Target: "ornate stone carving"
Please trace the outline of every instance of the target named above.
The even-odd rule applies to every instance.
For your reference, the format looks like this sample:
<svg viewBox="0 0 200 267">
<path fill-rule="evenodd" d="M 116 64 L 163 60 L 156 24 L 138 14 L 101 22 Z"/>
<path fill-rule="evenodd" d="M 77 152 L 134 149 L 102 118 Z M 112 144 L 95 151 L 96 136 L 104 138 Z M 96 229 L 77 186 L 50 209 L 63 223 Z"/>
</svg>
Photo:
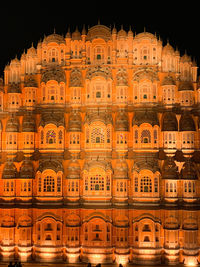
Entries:
<svg viewBox="0 0 200 267">
<path fill-rule="evenodd" d="M 97 65 L 99 66 L 93 66 L 95 67 L 88 68 L 86 75 L 86 79 L 92 79 L 93 77 L 100 76 L 104 77 L 106 79 L 112 79 L 111 69 L 108 67 L 106 67 L 102 65 Z"/>
<path fill-rule="evenodd" d="M 128 77 L 127 70 L 123 67 L 122 67 L 118 69 L 116 76 L 116 85 L 119 86 L 128 86 Z"/>
<path fill-rule="evenodd" d="M 74 68 L 74 70 L 73 68 L 70 74 L 70 79 L 69 86 L 72 87 L 82 87 L 82 76 L 81 72 L 78 68 Z"/>
<path fill-rule="evenodd" d="M 93 110 L 93 112 L 87 112 L 85 118 L 84 122 L 90 124 L 95 121 L 101 121 L 107 125 L 108 124 L 113 124 L 112 116 L 111 113 L 104 110 Z"/>
<path fill-rule="evenodd" d="M 53 170 L 57 173 L 59 171 L 63 171 L 63 167 L 61 162 L 57 160 L 53 159 L 42 159 L 41 161 L 40 159 L 38 171 L 42 172 L 47 169 L 49 169 Z"/>
<path fill-rule="evenodd" d="M 60 126 L 64 126 L 64 118 L 62 113 L 58 112 L 53 112 L 54 111 L 50 112 L 46 112 L 42 114 L 41 118 L 40 125 L 44 127 L 46 125 L 51 123 L 56 125 L 57 127 Z"/>
<path fill-rule="evenodd" d="M 41 82 L 47 83 L 48 81 L 53 80 L 57 81 L 58 83 L 63 82 L 65 83 L 66 82 L 65 71 L 61 68 L 57 66 L 53 67 L 51 67 L 47 68 L 42 71 L 42 75 Z"/>
<path fill-rule="evenodd" d="M 156 112 L 151 110 L 143 110 L 141 111 L 136 111 L 133 118 L 133 125 L 137 125 L 138 126 L 142 124 L 143 123 L 148 123 L 153 126 L 156 125 L 157 125 L 159 126 L 159 122 L 158 117 Z"/>
<path fill-rule="evenodd" d="M 139 82 L 144 79 L 145 79 L 149 80 L 153 82 L 155 81 L 159 81 L 158 74 L 158 73 L 151 68 L 142 68 L 140 69 L 133 74 L 133 81 L 135 81 Z"/>
</svg>

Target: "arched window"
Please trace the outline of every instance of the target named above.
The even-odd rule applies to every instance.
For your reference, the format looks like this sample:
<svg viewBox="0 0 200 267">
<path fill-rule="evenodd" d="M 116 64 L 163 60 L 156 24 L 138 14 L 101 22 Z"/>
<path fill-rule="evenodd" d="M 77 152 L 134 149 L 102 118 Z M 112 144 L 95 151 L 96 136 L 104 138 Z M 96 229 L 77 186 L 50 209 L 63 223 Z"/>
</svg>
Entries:
<svg viewBox="0 0 200 267">
<path fill-rule="evenodd" d="M 148 170 L 142 170 L 139 173 L 134 171 L 133 176 L 133 198 L 136 197 L 142 197 L 146 195 L 147 196 L 158 197 L 159 193 L 159 177 L 157 173 L 152 173 L 152 171 Z"/>
<path fill-rule="evenodd" d="M 60 196 L 62 193 L 62 175 L 59 171 L 57 174 L 52 170 L 46 170 L 41 174 L 39 173 L 37 177 L 38 189 L 38 191 L 39 195 L 48 196 Z"/>
<path fill-rule="evenodd" d="M 149 61 L 149 48 L 147 47 L 142 47 L 141 50 L 141 61 L 144 62 L 144 63 Z"/>
<path fill-rule="evenodd" d="M 101 77 L 97 77 L 91 80 L 87 80 L 86 85 L 86 90 L 87 102 L 93 104 L 95 103 L 110 102 L 112 98 L 112 81 L 110 80 L 106 80 L 105 78 Z"/>
<path fill-rule="evenodd" d="M 94 168 L 89 171 L 89 173 L 85 173 L 84 178 L 84 188 L 87 193 L 90 194 L 96 193 L 101 194 L 110 194 L 111 184 L 111 177 L 110 173 L 105 172 L 103 169 L 99 168 Z"/>
<path fill-rule="evenodd" d="M 89 148 L 110 148 L 110 147 L 112 143 L 111 129 L 111 125 L 105 125 L 104 123 L 100 122 L 95 122 L 90 125 L 86 125 L 85 130 L 85 138 L 86 147 Z"/>
</svg>

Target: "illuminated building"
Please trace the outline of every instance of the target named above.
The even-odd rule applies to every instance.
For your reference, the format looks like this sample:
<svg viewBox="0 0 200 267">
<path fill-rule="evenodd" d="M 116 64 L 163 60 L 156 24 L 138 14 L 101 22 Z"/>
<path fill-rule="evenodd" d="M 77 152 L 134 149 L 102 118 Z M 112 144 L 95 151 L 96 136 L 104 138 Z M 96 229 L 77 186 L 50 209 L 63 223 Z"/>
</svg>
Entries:
<svg viewBox="0 0 200 267">
<path fill-rule="evenodd" d="M 68 31 L 65 37 L 54 33 L 46 37 L 37 44 L 37 48 L 32 47 L 22 54 L 20 59 L 15 58 L 5 67 L 4 76 L 0 85 L 0 147 L 1 151 L 0 180 L 0 253 L 2 261 L 18 257 L 22 260 L 51 261 L 86 262 L 149 263 L 179 263 L 196 264 L 199 259 L 199 235 L 200 213 L 199 208 L 200 192 L 199 188 L 200 140 L 199 131 L 200 123 L 200 88 L 197 76 L 197 66 L 187 54 L 182 55 L 167 42 L 166 46 L 156 35 L 146 32 L 134 35 L 131 29 L 127 32 L 122 28 L 118 30 L 99 24 L 81 32 L 77 29 L 72 34 Z"/>
</svg>

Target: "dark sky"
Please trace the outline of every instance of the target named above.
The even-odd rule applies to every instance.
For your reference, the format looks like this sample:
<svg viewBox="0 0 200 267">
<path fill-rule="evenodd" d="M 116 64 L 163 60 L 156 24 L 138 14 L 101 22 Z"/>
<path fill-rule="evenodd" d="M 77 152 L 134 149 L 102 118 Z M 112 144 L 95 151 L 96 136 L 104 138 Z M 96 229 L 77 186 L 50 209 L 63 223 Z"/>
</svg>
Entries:
<svg viewBox="0 0 200 267">
<path fill-rule="evenodd" d="M 197 2 L 195 7 L 194 1 L 191 1 L 191 5 L 187 2 L 174 0 L 173 2 L 167 1 L 141 1 L 140 4 L 136 4 L 140 0 L 134 1 L 109 1 L 105 2 L 101 1 L 85 2 L 74 1 L 74 4 L 69 4 L 69 1 L 48 1 L 47 5 L 34 1 L 22 1 L 26 4 L 20 5 L 18 1 L 15 7 L 11 1 L 9 6 L 0 7 L 0 24 L 1 30 L 0 53 L 0 76 L 2 76 L 5 65 L 16 56 L 19 58 L 23 51 L 31 47 L 32 42 L 35 47 L 38 41 L 46 35 L 53 33 L 55 28 L 56 33 L 66 35 L 69 26 L 73 32 L 77 25 L 81 32 L 84 23 L 86 27 L 96 25 L 100 19 L 100 23 L 111 27 L 115 24 L 118 31 L 122 26 L 128 32 L 130 25 L 134 33 L 138 33 L 143 32 L 145 26 L 147 32 L 156 33 L 160 36 L 165 45 L 168 39 L 173 48 L 178 48 L 182 56 L 187 50 L 187 54 L 196 60 L 199 66 L 200 60 L 200 53 L 198 37 L 200 36 L 199 26 L 200 26 Z M 110 7 L 107 6 L 110 2 Z"/>
</svg>

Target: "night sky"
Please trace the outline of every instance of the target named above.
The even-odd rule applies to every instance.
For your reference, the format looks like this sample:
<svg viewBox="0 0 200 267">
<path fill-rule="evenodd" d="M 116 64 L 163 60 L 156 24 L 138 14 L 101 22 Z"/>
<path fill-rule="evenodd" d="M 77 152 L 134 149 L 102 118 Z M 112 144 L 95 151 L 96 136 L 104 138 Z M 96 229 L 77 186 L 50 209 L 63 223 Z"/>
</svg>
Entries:
<svg viewBox="0 0 200 267">
<path fill-rule="evenodd" d="M 197 61 L 198 66 L 200 63 L 200 45 L 198 39 L 200 35 L 199 9 L 196 1 L 196 7 L 193 1 L 193 6 L 183 1 L 159 1 L 157 5 L 152 5 L 155 1 L 140 1 L 142 4 L 137 4 L 133 1 L 118 1 L 112 2 L 94 1 L 88 4 L 90 2 L 82 2 L 74 1 L 74 4 L 69 5 L 69 1 L 48 1 L 46 6 L 36 1 L 25 1 L 23 5 L 17 4 L 15 7 L 11 1 L 9 6 L 0 7 L 0 23 L 1 31 L 0 54 L 0 76 L 3 76 L 3 71 L 6 64 L 16 56 L 20 58 L 21 54 L 29 48 L 33 44 L 35 48 L 39 40 L 43 40 L 44 35 L 48 35 L 54 32 L 65 35 L 70 27 L 72 33 L 75 29 L 76 25 L 81 32 L 84 23 L 86 28 L 96 25 L 100 20 L 100 23 L 113 28 L 114 24 L 118 31 L 122 26 L 127 32 L 130 27 L 134 33 L 144 32 L 144 26 L 148 32 L 155 33 L 159 36 L 165 45 L 168 39 L 169 43 L 175 48 L 177 47 L 182 56 L 185 52 Z M 110 3 L 110 7 L 108 9 L 108 3 Z"/>
</svg>

